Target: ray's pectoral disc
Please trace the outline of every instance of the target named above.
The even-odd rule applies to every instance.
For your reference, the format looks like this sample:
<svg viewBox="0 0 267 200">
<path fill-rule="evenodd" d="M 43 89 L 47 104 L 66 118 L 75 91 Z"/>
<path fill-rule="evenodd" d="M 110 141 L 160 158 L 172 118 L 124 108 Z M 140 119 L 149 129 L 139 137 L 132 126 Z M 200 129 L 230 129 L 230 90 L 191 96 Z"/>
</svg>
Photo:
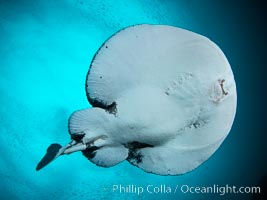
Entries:
<svg viewBox="0 0 267 200">
<path fill-rule="evenodd" d="M 99 166 L 106 167 L 111 167 L 125 160 L 147 172 L 163 175 L 176 175 L 188 172 L 196 168 L 209 158 L 220 146 L 228 134 L 232 126 L 235 116 L 237 97 L 234 77 L 229 63 L 220 48 L 206 37 L 186 30 L 170 26 L 160 25 L 150 25 L 144 24 L 126 28 L 116 33 L 102 45 L 92 60 L 86 80 L 86 92 L 88 100 L 93 107 L 89 109 L 78 110 L 72 114 L 69 120 L 69 131 L 72 141 L 63 147 L 58 144 L 53 144 L 47 149 L 47 153 L 35 169 L 39 170 L 59 156 L 79 151 L 89 160 Z"/>
</svg>

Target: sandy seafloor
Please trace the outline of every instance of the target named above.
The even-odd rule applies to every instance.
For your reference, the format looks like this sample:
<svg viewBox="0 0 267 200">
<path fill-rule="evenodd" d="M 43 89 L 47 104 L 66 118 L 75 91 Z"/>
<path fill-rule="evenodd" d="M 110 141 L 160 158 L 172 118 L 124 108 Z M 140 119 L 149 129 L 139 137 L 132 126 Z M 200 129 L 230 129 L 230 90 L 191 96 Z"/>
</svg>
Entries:
<svg viewBox="0 0 267 200">
<path fill-rule="evenodd" d="M 89 1 L 59 0 L 1 0 L 0 5 L 0 163 L 0 199 L 53 200 L 129 199 L 255 199 L 255 196 L 248 194 L 228 194 L 223 196 L 218 194 L 184 194 L 180 191 L 169 194 L 164 193 L 152 194 L 145 192 L 139 196 L 135 193 L 127 193 L 111 192 L 114 184 L 144 186 L 151 185 L 158 186 L 162 184 L 173 187 L 185 185 L 192 186 L 224 186 L 225 184 L 239 186 L 266 186 L 266 147 L 267 143 L 266 132 L 266 85 L 264 68 L 266 68 L 266 22 L 263 15 L 265 8 L 259 1 L 234 1 L 218 1 L 206 0 L 202 1 L 142 0 L 94 0 Z M 205 35 L 219 45 L 229 60 L 236 79 L 238 98 L 237 114 L 231 132 L 220 148 L 208 161 L 192 172 L 179 176 L 160 176 L 147 173 L 131 165 L 126 161 L 112 168 L 100 168 L 91 163 L 79 153 L 61 158 L 39 172 L 35 172 L 35 167 L 51 143 L 56 142 L 64 144 L 70 141 L 67 128 L 68 118 L 73 111 L 90 106 L 86 98 L 84 85 L 87 71 L 94 54 L 103 42 L 112 34 L 124 27 L 139 23 L 166 24 L 187 29 Z"/>
</svg>

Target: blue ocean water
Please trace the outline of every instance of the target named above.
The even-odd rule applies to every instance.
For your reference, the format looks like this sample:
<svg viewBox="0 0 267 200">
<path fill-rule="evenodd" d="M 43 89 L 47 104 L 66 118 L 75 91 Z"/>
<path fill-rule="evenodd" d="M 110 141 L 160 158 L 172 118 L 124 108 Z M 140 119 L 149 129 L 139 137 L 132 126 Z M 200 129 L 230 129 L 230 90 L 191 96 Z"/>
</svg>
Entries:
<svg viewBox="0 0 267 200">
<path fill-rule="evenodd" d="M 250 199 L 254 196 L 250 194 L 185 194 L 180 191 L 170 194 L 162 192 L 152 194 L 145 192 L 140 194 L 112 192 L 113 185 L 132 185 L 141 187 L 166 185 L 173 188 L 184 185 L 193 186 L 233 185 L 238 186 L 260 186 L 266 179 L 266 149 L 267 143 L 265 122 L 264 89 L 264 74 L 263 67 L 266 63 L 264 49 L 266 42 L 265 36 L 266 32 L 262 6 L 246 1 L 241 4 L 232 2 L 207 0 L 203 1 L 141 0 L 45 0 L 1 0 L 0 5 L 0 154 L 0 199 L 37 199 L 78 200 L 98 199 Z M 68 118 L 74 110 L 90 107 L 85 94 L 85 78 L 91 61 L 96 51 L 106 39 L 121 28 L 139 23 L 166 24 L 188 29 L 207 36 L 220 46 L 228 58 L 236 79 L 238 95 L 238 105 L 236 118 L 231 132 L 219 150 L 206 162 L 194 171 L 181 176 L 160 176 L 143 172 L 126 161 L 112 168 L 100 168 L 91 163 L 79 153 L 60 158 L 42 170 L 36 173 L 35 168 L 50 144 L 55 142 L 66 144 L 70 139 L 67 128 Z"/>
</svg>

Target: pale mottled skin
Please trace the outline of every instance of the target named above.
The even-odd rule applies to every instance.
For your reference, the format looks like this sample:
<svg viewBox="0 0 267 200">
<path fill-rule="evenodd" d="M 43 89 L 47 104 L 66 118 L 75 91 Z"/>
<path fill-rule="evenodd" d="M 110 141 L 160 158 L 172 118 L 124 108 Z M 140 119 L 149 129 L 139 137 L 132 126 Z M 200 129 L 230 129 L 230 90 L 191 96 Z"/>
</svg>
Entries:
<svg viewBox="0 0 267 200">
<path fill-rule="evenodd" d="M 236 107 L 236 90 L 234 78 L 229 63 L 221 50 L 215 44 L 205 37 L 189 31 L 169 26 L 157 25 L 137 25 L 120 31 L 103 44 L 92 62 L 86 82 L 87 95 L 90 102 L 97 107 L 74 112 L 69 121 L 70 134 L 84 134 L 81 140 L 62 154 L 70 153 L 80 150 L 85 150 L 87 159 L 100 166 L 107 167 L 115 165 L 126 159 L 131 163 L 148 172 L 163 175 L 176 175 L 185 173 L 194 169 L 206 160 L 216 151 L 230 131 L 234 119 Z"/>
</svg>

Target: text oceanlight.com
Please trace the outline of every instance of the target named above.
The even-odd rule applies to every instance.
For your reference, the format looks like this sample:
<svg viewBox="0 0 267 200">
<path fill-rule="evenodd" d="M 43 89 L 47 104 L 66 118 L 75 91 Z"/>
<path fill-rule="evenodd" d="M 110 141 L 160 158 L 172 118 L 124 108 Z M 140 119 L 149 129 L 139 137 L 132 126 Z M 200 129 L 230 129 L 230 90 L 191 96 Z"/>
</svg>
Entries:
<svg viewBox="0 0 267 200">
<path fill-rule="evenodd" d="M 117 185 L 113 185 L 112 188 L 112 192 L 116 193 L 135 194 L 140 195 L 144 193 L 155 194 L 173 194 L 177 193 L 190 194 L 216 194 L 220 195 L 231 194 L 260 194 L 261 192 L 261 188 L 257 186 L 253 187 L 243 186 L 238 187 L 236 186 L 231 186 L 227 184 L 225 185 L 216 185 L 216 184 L 209 186 L 192 186 L 184 184 L 185 185 L 178 185 L 172 186 L 164 184 L 156 185 L 152 185 L 154 184 L 143 186 L 133 185 L 123 185 L 119 184 Z"/>
</svg>

